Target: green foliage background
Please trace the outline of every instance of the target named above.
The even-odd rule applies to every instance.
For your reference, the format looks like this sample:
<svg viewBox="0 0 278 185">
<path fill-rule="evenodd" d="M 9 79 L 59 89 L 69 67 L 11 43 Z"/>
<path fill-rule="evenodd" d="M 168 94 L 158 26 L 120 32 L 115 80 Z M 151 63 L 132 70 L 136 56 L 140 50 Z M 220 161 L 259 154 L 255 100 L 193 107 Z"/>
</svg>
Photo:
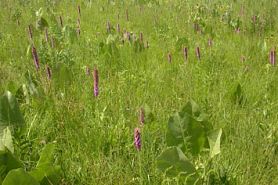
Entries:
<svg viewBox="0 0 278 185">
<path fill-rule="evenodd" d="M 166 140 L 168 118 L 182 108 L 188 100 L 194 99 L 208 116 L 209 122 L 216 128 L 222 128 L 221 151 L 210 163 L 210 171 L 205 172 L 206 184 L 278 184 L 277 168 L 278 80 L 277 63 L 275 67 L 269 64 L 269 52 L 271 48 L 277 48 L 278 12 L 278 3 L 274 0 L 255 1 L 251 0 L 218 1 L 202 0 L 149 1 L 145 0 L 124 1 L 120 0 L 95 1 L 89 0 L 77 1 L 59 0 L 0 0 L 0 91 L 2 95 L 7 89 L 17 96 L 24 119 L 27 126 L 23 134 L 14 134 L 15 153 L 24 164 L 26 170 L 34 169 L 44 144 L 55 141 L 57 148 L 54 161 L 61 166 L 63 174 L 62 184 L 179 184 L 182 178 L 169 178 L 156 169 L 156 161 L 161 152 L 167 149 Z M 133 146 L 133 129 L 138 126 L 138 110 L 146 105 L 150 114 L 141 132 L 142 136 L 142 150 L 138 153 Z M 121 29 L 135 33 L 138 39 L 140 31 L 144 36 L 144 41 L 148 41 L 150 48 L 140 49 L 136 42 L 121 44 L 121 38 L 116 32 L 116 23 L 120 24 Z M 27 30 L 29 24 L 32 24 L 33 40 L 38 52 L 41 68 L 38 73 L 35 69 L 30 49 L 31 43 Z M 99 97 L 93 97 L 93 77 L 85 74 L 86 65 L 92 68 L 97 67 L 99 71 Z M 55 48 L 51 48 L 50 44 L 45 42 L 44 29 L 47 25 L 49 34 L 55 40 Z M 81 8 L 81 36 L 76 35 L 78 13 L 77 8 L 79 4 Z M 185 64 L 181 47 L 189 47 L 189 59 Z M 45 69 L 46 64 L 50 65 L 53 75 L 52 80 L 47 80 Z M 106 27 L 107 20 L 112 23 L 112 34 L 107 34 Z M 201 60 L 197 60 L 194 49 L 200 46 Z M 205 162 L 202 158 L 194 164 L 201 170 Z M 167 52 L 172 53 L 172 63 L 167 62 Z M 194 23 L 199 25 L 200 32 L 194 31 Z M 59 16 L 62 16 L 64 27 L 60 27 Z M 212 47 L 208 47 L 208 39 L 212 39 Z M 129 20 L 126 20 L 126 10 L 128 10 Z M 255 14 L 256 18 L 255 24 L 251 19 Z M 240 33 L 235 32 L 240 27 Z"/>
</svg>

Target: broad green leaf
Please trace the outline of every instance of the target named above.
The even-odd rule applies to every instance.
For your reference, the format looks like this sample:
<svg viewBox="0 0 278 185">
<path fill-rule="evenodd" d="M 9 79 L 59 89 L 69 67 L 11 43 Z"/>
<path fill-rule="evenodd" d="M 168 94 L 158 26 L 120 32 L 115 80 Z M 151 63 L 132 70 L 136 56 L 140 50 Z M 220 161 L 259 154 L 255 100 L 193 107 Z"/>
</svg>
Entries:
<svg viewBox="0 0 278 185">
<path fill-rule="evenodd" d="M 54 158 L 55 144 L 51 143 L 52 144 L 47 144 L 42 151 L 40 155 L 40 158 L 37 164 L 37 167 L 44 166 L 42 165 L 48 164 L 52 164 L 54 162 Z"/>
<path fill-rule="evenodd" d="M 168 124 L 168 129 L 166 137 L 166 141 L 168 146 L 175 146 L 184 147 L 184 144 L 185 145 L 189 146 L 190 150 L 193 155 L 198 155 L 202 149 L 208 145 L 208 143 L 206 135 L 206 130 L 203 124 L 203 122 L 198 121 L 185 112 L 181 118 L 180 114 L 176 113 L 174 116 L 170 117 Z"/>
<path fill-rule="evenodd" d="M 40 155 L 40 158 L 37 165 L 35 169 L 30 172 L 30 176 L 31 174 L 41 185 L 45 185 L 58 184 L 61 178 L 61 170 L 59 166 L 53 166 L 54 158 L 55 145 L 53 143 L 45 146 Z"/>
<path fill-rule="evenodd" d="M 47 27 L 48 27 L 48 22 L 46 21 L 47 20 L 42 17 L 39 17 L 36 22 L 36 28 L 42 31 Z"/>
<path fill-rule="evenodd" d="M 20 111 L 18 103 L 15 97 L 8 91 L 6 91 L 0 98 L 0 130 L 2 126 L 3 127 L 13 125 L 22 125 L 24 124 L 24 120 L 22 115 Z"/>
<path fill-rule="evenodd" d="M 30 72 L 31 71 L 27 71 L 25 74 L 25 78 L 27 81 L 27 85 L 28 91 L 30 95 L 36 97 L 40 97 L 42 94 L 42 88 L 41 90 L 38 86 L 38 84 L 35 79 Z"/>
<path fill-rule="evenodd" d="M 0 149 L 1 151 L 5 150 L 5 147 L 11 151 L 13 153 L 14 153 L 14 149 L 12 137 L 11 132 L 9 128 L 10 127 L 6 127 L 1 134 L 1 130 L 0 133 Z"/>
<path fill-rule="evenodd" d="M 195 181 L 198 177 L 198 175 L 194 166 L 186 157 L 182 151 L 177 147 L 172 147 L 167 149 L 158 157 L 157 162 L 157 168 L 161 171 L 165 173 L 168 177 L 175 177 L 179 175 L 183 175 L 187 176 L 191 175 L 191 176 Z"/>
<path fill-rule="evenodd" d="M 21 168 L 17 169 L 15 169 L 10 171 L 4 180 L 2 184 L 3 185 L 40 185 L 32 176 L 27 173 Z"/>
<path fill-rule="evenodd" d="M 220 146 L 222 131 L 221 127 L 220 129 L 211 131 L 208 135 L 208 139 L 210 147 L 210 157 L 212 158 L 216 155 L 220 153 Z"/>
<path fill-rule="evenodd" d="M 0 151 L 0 178 L 4 179 L 7 174 L 10 170 L 15 169 L 22 167 L 22 165 L 14 156 L 8 149 L 4 149 L 6 150 Z"/>
<path fill-rule="evenodd" d="M 60 166 L 54 166 L 50 164 L 46 164 L 42 165 L 39 165 L 41 166 L 37 167 L 29 173 L 29 174 L 37 180 L 40 184 L 41 185 L 46 185 L 59 184 L 59 182 L 61 179 L 61 177 L 62 175 Z"/>
</svg>

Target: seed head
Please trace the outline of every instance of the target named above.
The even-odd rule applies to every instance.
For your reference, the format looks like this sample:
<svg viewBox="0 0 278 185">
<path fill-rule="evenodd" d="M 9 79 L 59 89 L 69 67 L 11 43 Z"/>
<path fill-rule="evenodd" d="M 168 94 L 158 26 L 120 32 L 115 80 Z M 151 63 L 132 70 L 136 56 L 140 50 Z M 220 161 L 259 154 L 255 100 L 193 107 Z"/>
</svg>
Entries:
<svg viewBox="0 0 278 185">
<path fill-rule="evenodd" d="M 33 35 L 31 25 L 28 25 L 28 32 L 30 40 L 34 39 L 33 38 Z"/>
<path fill-rule="evenodd" d="M 45 32 L 45 39 L 47 43 L 49 40 L 48 29 L 46 27 Z"/>
<path fill-rule="evenodd" d="M 89 66 L 86 66 L 86 75 L 90 76 L 88 75 L 90 75 L 90 70 Z"/>
<path fill-rule="evenodd" d="M 196 55 L 198 59 L 199 60 L 200 60 L 200 56 L 201 58 L 200 53 L 200 48 L 198 46 L 196 49 Z"/>
<path fill-rule="evenodd" d="M 106 25 L 107 31 L 107 33 L 110 33 L 111 31 L 111 25 L 109 21 L 108 20 Z"/>
<path fill-rule="evenodd" d="M 78 14 L 80 18 L 81 16 L 81 9 L 79 4 L 78 6 Z"/>
<path fill-rule="evenodd" d="M 172 61 L 172 55 L 169 51 L 167 57 L 168 58 L 168 62 L 171 63 Z"/>
<path fill-rule="evenodd" d="M 145 122 L 145 112 L 143 108 L 140 108 L 139 113 L 139 123 L 143 125 Z"/>
<path fill-rule="evenodd" d="M 117 27 L 117 32 L 120 33 L 120 24 L 118 22 Z"/>
<path fill-rule="evenodd" d="M 126 20 L 129 21 L 129 16 L 128 9 L 126 9 Z"/>
<path fill-rule="evenodd" d="M 38 55 L 35 47 L 33 45 L 32 47 L 32 54 L 35 66 L 37 71 L 40 69 L 38 68 L 40 68 Z"/>
<path fill-rule="evenodd" d="M 212 39 L 209 39 L 208 42 L 208 46 L 211 47 L 213 43 L 212 44 Z"/>
<path fill-rule="evenodd" d="M 50 80 L 52 75 L 52 73 L 50 68 L 47 64 L 46 66 L 46 72 L 48 80 Z"/>
<path fill-rule="evenodd" d="M 183 48 L 183 52 L 185 63 L 187 61 L 188 57 L 188 48 L 186 47 Z"/>
<path fill-rule="evenodd" d="M 59 16 L 60 24 L 62 28 L 63 26 L 63 21 L 62 16 Z"/>
<path fill-rule="evenodd" d="M 140 43 L 143 43 L 143 34 L 144 33 L 140 32 Z"/>
</svg>

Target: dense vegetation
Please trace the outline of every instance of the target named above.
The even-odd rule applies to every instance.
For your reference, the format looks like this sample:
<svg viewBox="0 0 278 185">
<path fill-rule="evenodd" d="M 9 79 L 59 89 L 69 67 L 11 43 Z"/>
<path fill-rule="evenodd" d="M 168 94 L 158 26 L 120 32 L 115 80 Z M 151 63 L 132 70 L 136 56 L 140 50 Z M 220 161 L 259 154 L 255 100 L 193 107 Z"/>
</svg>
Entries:
<svg viewBox="0 0 278 185">
<path fill-rule="evenodd" d="M 187 184 L 239 184 L 278 185 L 277 169 L 278 165 L 278 74 L 275 49 L 278 45 L 278 2 L 274 0 L 253 1 L 203 0 L 135 0 L 131 1 L 115 0 L 80 0 L 76 1 L 62 0 L 0 0 L 0 8 L 0 103 L 0 182 L 6 185 L 18 184 L 17 179 L 23 184 L 129 184 Z"/>
</svg>

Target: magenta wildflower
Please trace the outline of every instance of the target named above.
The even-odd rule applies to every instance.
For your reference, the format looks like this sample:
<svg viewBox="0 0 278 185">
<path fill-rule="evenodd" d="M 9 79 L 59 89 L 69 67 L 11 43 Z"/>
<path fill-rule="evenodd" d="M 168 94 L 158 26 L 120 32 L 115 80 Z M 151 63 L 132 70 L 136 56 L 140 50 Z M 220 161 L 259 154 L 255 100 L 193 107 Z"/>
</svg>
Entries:
<svg viewBox="0 0 278 185">
<path fill-rule="evenodd" d="M 172 54 L 169 52 L 167 56 L 169 64 L 170 63 L 172 62 Z"/>
<path fill-rule="evenodd" d="M 94 70 L 93 74 L 94 82 L 94 95 L 96 98 L 99 94 L 99 89 L 98 84 L 99 80 L 98 71 L 95 67 Z"/>
<path fill-rule="evenodd" d="M 28 28 L 28 32 L 30 40 L 32 40 L 33 39 L 33 35 L 31 25 L 29 25 Z"/>
<path fill-rule="evenodd" d="M 48 80 L 50 80 L 52 75 L 52 73 L 50 68 L 47 64 L 46 66 L 46 72 Z"/>
<path fill-rule="evenodd" d="M 276 53 L 274 48 L 272 49 L 271 49 L 269 57 L 270 61 L 270 64 L 274 66 L 276 63 Z"/>
<path fill-rule="evenodd" d="M 40 67 L 39 62 L 38 55 L 35 47 L 33 45 L 32 48 L 32 52 L 34 63 L 37 71 L 38 70 L 39 70 Z"/>
<path fill-rule="evenodd" d="M 134 131 L 134 143 L 135 147 L 139 152 L 141 149 L 141 138 L 140 129 L 139 128 L 135 128 Z"/>
<path fill-rule="evenodd" d="M 60 24 L 62 28 L 63 26 L 63 21 L 62 16 L 59 16 Z"/>
<path fill-rule="evenodd" d="M 139 113 L 139 123 L 143 125 L 145 122 L 145 112 L 143 108 L 140 108 Z"/>
<path fill-rule="evenodd" d="M 188 48 L 186 47 L 183 48 L 183 52 L 185 63 L 187 61 L 188 57 Z"/>
<path fill-rule="evenodd" d="M 198 59 L 199 60 L 200 60 L 200 56 L 201 58 L 200 53 L 200 48 L 198 46 L 196 49 L 196 55 Z"/>
</svg>

